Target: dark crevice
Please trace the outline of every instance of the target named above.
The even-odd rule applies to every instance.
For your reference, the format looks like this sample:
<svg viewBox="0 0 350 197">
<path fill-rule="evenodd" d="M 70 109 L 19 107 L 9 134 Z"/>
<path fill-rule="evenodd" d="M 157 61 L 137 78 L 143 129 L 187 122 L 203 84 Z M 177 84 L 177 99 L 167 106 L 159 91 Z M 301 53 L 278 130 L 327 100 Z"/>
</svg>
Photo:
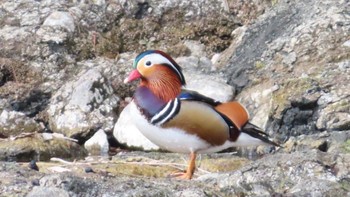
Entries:
<svg viewBox="0 0 350 197">
<path fill-rule="evenodd" d="M 51 97 L 51 93 L 46 93 L 40 90 L 34 90 L 30 92 L 28 96 L 19 100 L 17 100 L 10 102 L 12 109 L 15 111 L 23 112 L 26 116 L 30 117 L 34 117 L 35 116 L 40 112 L 44 110 L 47 106 Z"/>
<path fill-rule="evenodd" d="M 10 162 L 15 162 L 13 161 L 20 162 L 27 162 L 28 160 L 28 158 L 37 158 L 37 154 L 35 150 L 31 150 L 27 152 L 25 152 L 11 153 L 5 154 L 4 158 L 0 158 L 2 160 Z"/>
<path fill-rule="evenodd" d="M 122 145 L 117 141 L 112 132 L 105 133 L 107 134 L 107 139 L 110 146 L 111 147 L 122 147 Z"/>
<path fill-rule="evenodd" d="M 327 152 L 328 148 L 328 144 L 327 141 L 324 141 L 320 146 L 319 144 L 318 149 L 323 152 Z"/>
<path fill-rule="evenodd" d="M 0 138 L 7 138 L 9 136 L 6 136 L 0 133 Z"/>
<path fill-rule="evenodd" d="M 148 2 L 143 2 L 145 3 L 138 3 L 138 9 L 135 14 L 135 18 L 138 19 L 142 19 L 145 14 L 146 16 L 149 7 L 150 7 Z"/>
<path fill-rule="evenodd" d="M 277 119 L 270 117 L 267 127 L 274 132 L 279 135 L 279 140 L 282 141 L 288 140 L 287 139 L 292 136 L 298 136 L 304 134 L 312 134 L 320 131 L 316 127 L 315 113 L 317 112 L 318 107 L 316 99 L 315 101 L 305 102 L 295 101 L 291 101 L 291 107 L 285 109 L 282 113 L 281 119 Z M 325 146 L 320 148 L 327 148 L 327 144 Z"/>
<path fill-rule="evenodd" d="M 84 145 L 84 143 L 94 135 L 101 127 L 102 126 L 100 126 L 96 128 L 92 128 L 87 132 L 81 133 L 77 133 L 71 136 L 70 137 L 79 141 L 77 143 L 80 145 Z"/>
<path fill-rule="evenodd" d="M 302 101 L 291 101 L 291 106 L 293 107 L 297 107 L 301 110 L 312 110 L 318 106 L 317 103 L 318 99 L 312 100 L 305 99 L 304 97 L 300 100 Z"/>
<path fill-rule="evenodd" d="M 0 87 L 7 83 L 9 81 L 13 81 L 15 78 L 13 74 L 8 68 L 4 67 L 3 66 L 0 70 Z"/>
</svg>

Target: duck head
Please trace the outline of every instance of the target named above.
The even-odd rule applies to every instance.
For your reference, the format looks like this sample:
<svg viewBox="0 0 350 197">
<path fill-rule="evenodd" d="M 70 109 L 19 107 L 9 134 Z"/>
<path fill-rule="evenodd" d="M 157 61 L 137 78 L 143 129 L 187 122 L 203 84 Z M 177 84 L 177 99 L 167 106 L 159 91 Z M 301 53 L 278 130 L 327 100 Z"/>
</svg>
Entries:
<svg viewBox="0 0 350 197">
<path fill-rule="evenodd" d="M 182 73 L 181 67 L 166 53 L 158 50 L 148 50 L 139 54 L 135 59 L 133 65 L 134 69 L 125 80 L 124 82 L 128 83 L 138 79 L 142 79 L 139 85 L 147 88 L 155 95 L 160 99 L 167 102 L 177 97 L 181 92 L 181 88 L 186 84 L 185 79 Z"/>
</svg>

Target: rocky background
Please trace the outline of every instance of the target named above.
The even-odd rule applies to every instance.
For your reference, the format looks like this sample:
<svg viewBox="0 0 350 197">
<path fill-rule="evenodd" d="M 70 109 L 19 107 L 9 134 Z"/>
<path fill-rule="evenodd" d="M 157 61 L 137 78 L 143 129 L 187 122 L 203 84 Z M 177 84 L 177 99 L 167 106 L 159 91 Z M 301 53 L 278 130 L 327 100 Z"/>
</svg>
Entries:
<svg viewBox="0 0 350 197">
<path fill-rule="evenodd" d="M 0 192 L 2 196 L 230 196 L 350 196 L 350 2 L 346 0 L 301 1 L 275 0 L 166 0 L 104 1 L 0 0 L 0 178 Z M 189 88 L 222 101 L 236 99 L 243 103 L 251 114 L 252 122 L 263 128 L 274 138 L 282 144 L 284 148 L 261 147 L 235 150 L 227 153 L 204 155 L 198 160 L 198 170 L 193 181 L 178 181 L 165 177 L 173 171 L 184 167 L 183 155 L 173 153 L 134 151 L 139 150 L 159 150 L 156 146 L 143 137 L 131 123 L 127 104 L 136 85 L 124 85 L 122 81 L 131 69 L 133 58 L 144 49 L 159 49 L 170 53 L 184 69 Z"/>
</svg>

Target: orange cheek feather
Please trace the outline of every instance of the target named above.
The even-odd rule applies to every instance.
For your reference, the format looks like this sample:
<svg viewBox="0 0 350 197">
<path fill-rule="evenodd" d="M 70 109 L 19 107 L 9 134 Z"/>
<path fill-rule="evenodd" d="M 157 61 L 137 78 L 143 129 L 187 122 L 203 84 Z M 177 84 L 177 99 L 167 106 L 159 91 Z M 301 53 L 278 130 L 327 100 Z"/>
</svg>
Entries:
<svg viewBox="0 0 350 197">
<path fill-rule="evenodd" d="M 181 91 L 181 86 L 182 86 L 180 81 L 176 74 L 169 68 L 163 65 L 154 65 L 150 67 L 147 67 L 142 64 L 144 62 L 141 62 L 137 68 L 143 77 L 143 80 L 141 81 L 141 85 L 146 86 L 156 95 L 163 100 L 167 102 L 168 101 L 177 97 L 177 96 Z"/>
</svg>

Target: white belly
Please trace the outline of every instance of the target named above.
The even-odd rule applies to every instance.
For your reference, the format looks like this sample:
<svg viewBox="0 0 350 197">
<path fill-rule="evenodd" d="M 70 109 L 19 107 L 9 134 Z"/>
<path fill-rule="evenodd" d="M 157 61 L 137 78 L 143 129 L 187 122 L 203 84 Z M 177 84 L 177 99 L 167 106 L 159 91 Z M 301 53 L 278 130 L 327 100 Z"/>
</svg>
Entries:
<svg viewBox="0 0 350 197">
<path fill-rule="evenodd" d="M 198 137 L 194 135 L 187 134 L 187 133 L 180 129 L 174 128 L 163 128 L 150 124 L 141 114 L 137 108 L 134 102 L 132 102 L 130 108 L 134 123 L 141 133 L 152 142 L 162 148 L 169 151 L 181 153 L 186 153 L 195 152 L 202 149 L 206 149 L 210 147 L 208 143 Z"/>
<path fill-rule="evenodd" d="M 182 153 L 189 153 L 193 152 L 202 153 L 212 153 L 220 151 L 226 149 L 230 147 L 239 146 L 246 146 L 263 144 L 261 141 L 248 135 L 242 132 L 236 142 L 226 141 L 223 145 L 217 146 L 213 146 L 208 143 L 197 136 L 189 134 L 182 130 L 177 128 L 163 128 L 151 124 L 142 116 L 135 103 L 132 101 L 130 108 L 130 113 L 133 117 L 133 121 L 136 126 L 144 136 L 150 140 L 150 141 L 163 149 L 173 152 Z"/>
</svg>

